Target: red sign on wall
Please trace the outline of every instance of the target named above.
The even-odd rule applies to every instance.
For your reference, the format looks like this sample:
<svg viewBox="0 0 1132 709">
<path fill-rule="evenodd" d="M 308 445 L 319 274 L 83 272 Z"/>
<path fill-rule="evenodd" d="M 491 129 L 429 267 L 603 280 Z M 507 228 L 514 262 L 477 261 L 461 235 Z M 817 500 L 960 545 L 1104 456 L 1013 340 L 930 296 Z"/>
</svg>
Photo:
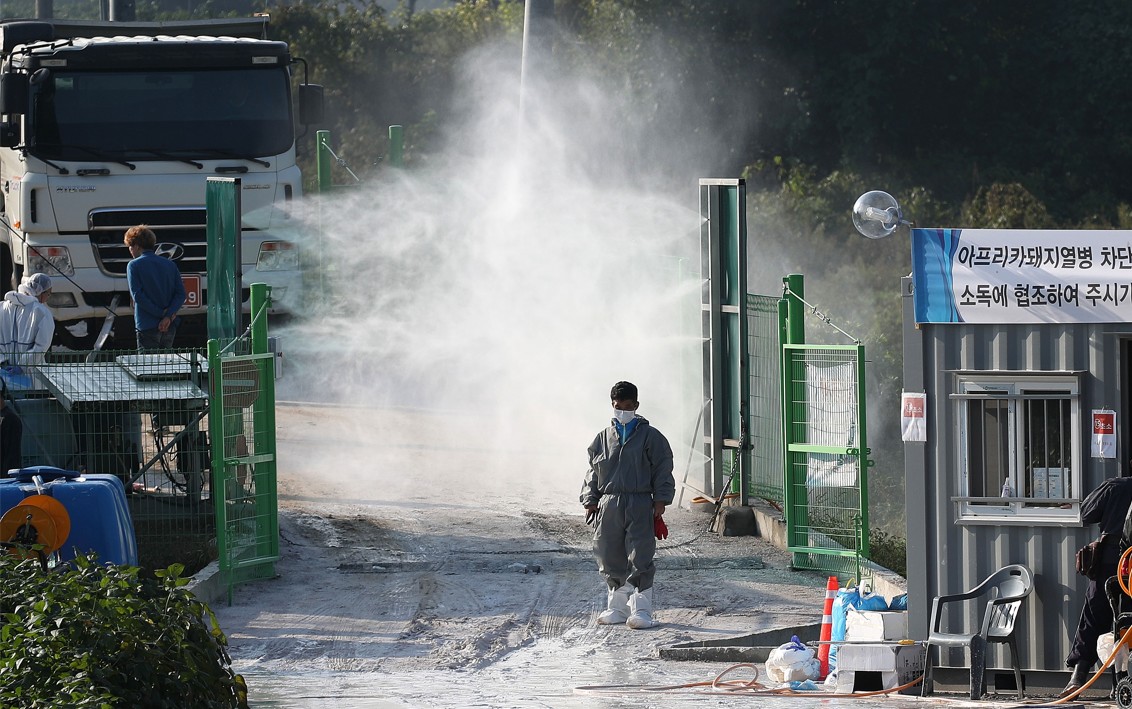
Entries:
<svg viewBox="0 0 1132 709">
<path fill-rule="evenodd" d="M 1094 410 L 1090 413 L 1092 417 L 1091 456 L 1097 458 L 1116 458 L 1116 438 L 1115 423 L 1116 415 L 1114 410 Z"/>
</svg>

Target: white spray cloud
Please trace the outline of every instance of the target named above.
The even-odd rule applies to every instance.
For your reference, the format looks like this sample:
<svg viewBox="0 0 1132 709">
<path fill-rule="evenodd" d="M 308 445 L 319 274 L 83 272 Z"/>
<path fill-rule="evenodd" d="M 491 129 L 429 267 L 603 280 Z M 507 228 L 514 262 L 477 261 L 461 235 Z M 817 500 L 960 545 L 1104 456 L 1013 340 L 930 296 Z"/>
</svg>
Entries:
<svg viewBox="0 0 1132 709">
<path fill-rule="evenodd" d="M 344 404 L 416 408 L 414 423 L 427 440 L 468 452 L 483 466 L 463 482 L 470 488 L 507 490 L 535 505 L 576 509 L 587 445 L 609 419 L 609 388 L 624 378 L 640 387 L 641 410 L 674 444 L 678 483 L 693 456 L 691 481 L 697 481 L 702 458 L 689 450 L 702 399 L 699 297 L 699 227 L 697 181 L 710 161 L 708 146 L 673 146 L 688 157 L 674 160 L 687 174 L 633 176 L 646 133 L 612 146 L 580 133 L 572 127 L 614 122 L 636 109 L 621 95 L 611 95 L 586 77 L 561 78 L 519 119 L 514 53 L 482 51 L 469 59 L 462 105 L 468 112 L 453 119 L 452 148 L 422 168 L 386 172 L 382 180 L 321 200 L 304 251 L 320 254 L 321 272 L 307 279 L 325 298 L 309 298 L 298 322 L 282 334 L 294 364 L 280 387 L 282 394 Z M 352 419 L 355 438 L 368 444 L 350 447 L 323 464 L 329 475 L 348 467 L 378 488 L 421 479 L 408 445 L 401 456 L 380 436 L 367 434 L 367 414 Z M 652 194 L 642 186 L 662 182 L 686 185 L 677 196 Z"/>
</svg>

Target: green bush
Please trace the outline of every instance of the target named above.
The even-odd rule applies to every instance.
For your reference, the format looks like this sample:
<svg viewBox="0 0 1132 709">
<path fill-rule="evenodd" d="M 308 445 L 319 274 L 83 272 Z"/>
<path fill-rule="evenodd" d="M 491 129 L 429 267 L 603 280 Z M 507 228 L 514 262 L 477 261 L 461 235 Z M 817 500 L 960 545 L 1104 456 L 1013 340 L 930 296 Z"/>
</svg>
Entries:
<svg viewBox="0 0 1132 709">
<path fill-rule="evenodd" d="M 907 543 L 904 537 L 892 535 L 877 529 L 872 529 L 869 537 L 870 549 L 870 560 L 898 574 L 902 577 L 907 577 Z"/>
<path fill-rule="evenodd" d="M 36 561 L 0 553 L 0 706 L 39 707 L 189 707 L 210 708 L 247 707 L 244 679 L 232 673 L 226 640 L 212 611 L 188 591 L 180 564 L 155 572 L 154 577 L 143 577 L 135 567 L 100 564 L 94 559 L 79 557 L 68 567 L 47 571 Z"/>
</svg>

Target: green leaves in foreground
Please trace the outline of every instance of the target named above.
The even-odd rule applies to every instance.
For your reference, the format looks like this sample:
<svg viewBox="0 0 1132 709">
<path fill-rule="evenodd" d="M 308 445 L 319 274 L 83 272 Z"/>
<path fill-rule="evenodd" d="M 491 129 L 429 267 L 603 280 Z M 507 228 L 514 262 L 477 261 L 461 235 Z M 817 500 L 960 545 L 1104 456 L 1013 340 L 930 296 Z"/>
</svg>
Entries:
<svg viewBox="0 0 1132 709">
<path fill-rule="evenodd" d="M 189 707 L 210 708 L 247 707 L 244 679 L 232 673 L 226 639 L 212 611 L 188 591 L 181 564 L 155 573 L 156 578 L 142 578 L 137 568 L 98 563 L 92 558 L 76 558 L 70 567 L 45 572 L 37 562 L 0 553 L 0 706 L 37 707 Z"/>
</svg>

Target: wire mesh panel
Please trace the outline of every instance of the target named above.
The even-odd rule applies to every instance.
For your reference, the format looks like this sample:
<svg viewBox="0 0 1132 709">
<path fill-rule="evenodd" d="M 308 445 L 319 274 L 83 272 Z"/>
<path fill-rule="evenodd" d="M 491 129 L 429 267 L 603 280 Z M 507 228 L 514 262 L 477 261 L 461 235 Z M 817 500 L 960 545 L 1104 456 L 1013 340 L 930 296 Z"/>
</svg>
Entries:
<svg viewBox="0 0 1132 709">
<path fill-rule="evenodd" d="M 276 450 L 274 408 L 274 355 L 269 352 L 261 354 L 244 354 L 222 353 L 214 340 L 210 345 L 210 364 L 212 375 L 212 436 L 213 472 L 220 493 L 215 500 L 219 562 L 228 582 L 230 597 L 232 585 L 244 580 L 274 575 L 274 563 L 279 557 L 276 481 Z"/>
<path fill-rule="evenodd" d="M 868 555 L 867 484 L 868 450 L 865 443 L 865 411 L 862 386 L 864 354 L 862 346 L 787 345 L 783 348 L 786 401 L 785 411 L 786 465 L 786 510 L 788 547 L 794 554 L 794 567 L 825 570 L 861 578 L 861 559 Z"/>
<path fill-rule="evenodd" d="M 784 502 L 783 481 L 783 466 L 781 337 L 778 310 L 779 297 L 747 294 L 748 339 L 750 388 L 749 424 L 749 443 L 751 447 L 751 468 L 748 483 L 749 494 L 772 502 L 779 506 Z"/>
<path fill-rule="evenodd" d="M 214 558 L 214 521 L 211 498 L 208 428 L 207 360 L 202 350 L 139 352 L 52 352 L 39 363 L 18 365 L 9 360 L 0 371 L 4 385 L 4 415 L 18 417 L 21 431 L 18 454 L 11 450 L 0 451 L 6 468 L 46 465 L 87 474 L 109 474 L 118 477 L 126 491 L 137 540 L 139 565 L 156 570 L 180 562 L 191 575 Z"/>
</svg>

